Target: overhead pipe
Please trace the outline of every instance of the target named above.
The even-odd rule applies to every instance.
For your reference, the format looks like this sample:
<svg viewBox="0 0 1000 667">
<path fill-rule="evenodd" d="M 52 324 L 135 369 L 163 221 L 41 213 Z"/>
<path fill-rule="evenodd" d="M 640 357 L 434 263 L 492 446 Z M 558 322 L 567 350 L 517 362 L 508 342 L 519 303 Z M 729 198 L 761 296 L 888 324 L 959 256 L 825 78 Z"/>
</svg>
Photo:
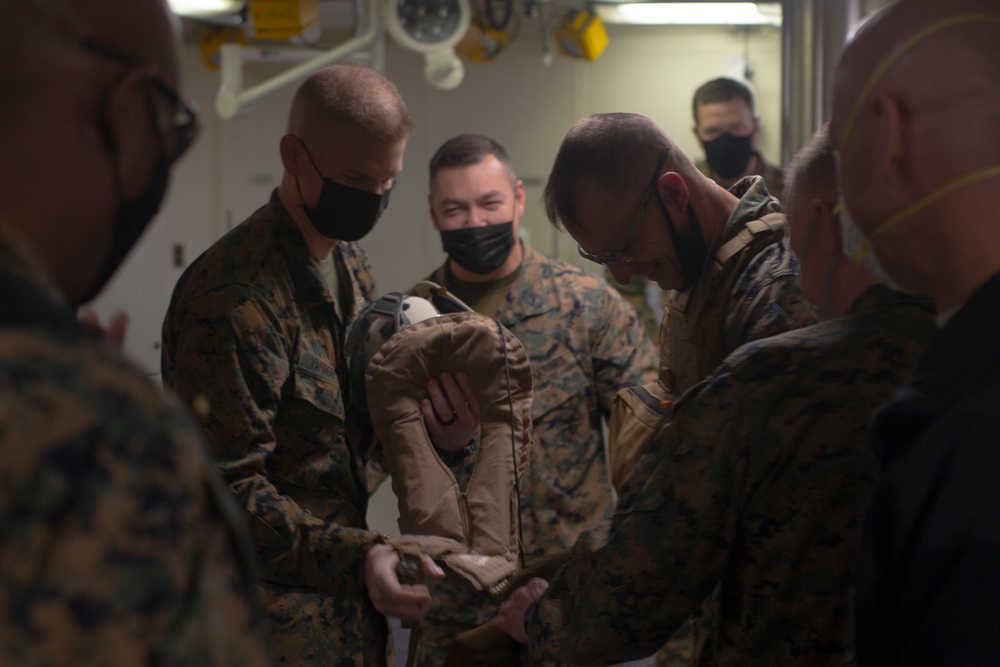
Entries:
<svg viewBox="0 0 1000 667">
<path fill-rule="evenodd" d="M 371 46 L 382 34 L 383 26 L 381 22 L 381 0 L 367 0 L 366 25 L 363 31 L 341 44 L 317 56 L 312 56 L 316 51 L 304 49 L 265 49 L 237 44 L 225 44 L 221 46 L 221 85 L 216 97 L 215 105 L 218 116 L 226 121 L 234 118 L 244 108 L 256 101 L 282 88 L 305 78 L 322 67 L 341 61 Z M 249 89 L 243 90 L 243 65 L 248 60 L 297 60 L 303 58 L 307 60 Z"/>
</svg>

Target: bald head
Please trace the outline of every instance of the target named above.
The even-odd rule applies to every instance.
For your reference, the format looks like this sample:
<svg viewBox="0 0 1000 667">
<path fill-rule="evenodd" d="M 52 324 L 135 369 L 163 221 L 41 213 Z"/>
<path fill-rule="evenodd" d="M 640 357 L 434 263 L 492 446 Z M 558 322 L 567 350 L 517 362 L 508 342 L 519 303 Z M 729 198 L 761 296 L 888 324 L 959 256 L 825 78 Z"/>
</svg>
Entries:
<svg viewBox="0 0 1000 667">
<path fill-rule="evenodd" d="M 982 280 L 1000 267 L 1000 212 L 995 205 L 995 190 L 1000 181 L 1000 5 L 994 0 L 902 0 L 871 18 L 846 47 L 834 78 L 831 135 L 839 156 L 840 185 L 849 210 L 888 273 L 907 290 L 931 294 L 943 310 L 961 302 Z"/>
<path fill-rule="evenodd" d="M 341 128 L 346 125 L 361 129 L 372 138 L 381 141 L 396 141 L 406 138 L 413 126 L 411 117 L 395 85 L 373 69 L 358 64 L 337 64 L 319 70 L 303 82 L 293 99 L 287 131 L 308 141 L 334 128 Z"/>
<path fill-rule="evenodd" d="M 992 0 L 905 0 L 883 10 L 865 24 L 846 48 L 837 69 L 834 85 L 834 137 L 842 151 L 853 141 L 863 142 L 865 108 L 880 91 L 890 94 L 915 111 L 935 114 L 940 130 L 933 136 L 944 137 L 942 143 L 953 147 L 952 156 L 973 154 L 991 158 L 1000 156 L 998 141 L 984 142 L 981 131 L 992 131 L 994 138 L 1000 135 L 1000 106 L 992 103 L 1000 98 L 1000 4 Z M 961 133 L 963 127 L 976 128 L 976 133 Z M 950 121 L 959 121 L 951 126 L 943 126 Z"/>
<path fill-rule="evenodd" d="M 664 148 L 669 148 L 664 169 L 677 172 L 686 177 L 695 175 L 697 169 L 660 127 L 647 117 L 631 113 L 606 113 L 588 116 L 575 123 L 564 138 L 560 146 L 544 192 L 545 209 L 549 218 L 555 225 L 579 219 L 580 193 L 596 187 L 605 189 L 624 201 L 637 197 L 640 191 L 649 186 L 650 179 Z"/>
</svg>

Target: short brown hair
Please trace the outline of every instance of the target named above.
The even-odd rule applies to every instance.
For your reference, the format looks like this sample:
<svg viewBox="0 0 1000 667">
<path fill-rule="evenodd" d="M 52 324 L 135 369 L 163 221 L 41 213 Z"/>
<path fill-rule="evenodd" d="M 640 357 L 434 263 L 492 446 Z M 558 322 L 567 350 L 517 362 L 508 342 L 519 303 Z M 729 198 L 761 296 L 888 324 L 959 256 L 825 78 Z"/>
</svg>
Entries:
<svg viewBox="0 0 1000 667">
<path fill-rule="evenodd" d="M 432 184 L 435 177 L 442 168 L 465 167 L 480 163 L 485 158 L 492 155 L 508 169 L 512 186 L 516 185 L 517 179 L 510 159 L 504 147 L 495 140 L 484 135 L 467 133 L 453 137 L 440 146 L 429 162 L 429 177 Z"/>
<path fill-rule="evenodd" d="M 738 97 L 745 101 L 750 111 L 752 116 L 756 117 L 753 94 L 747 86 L 734 79 L 721 77 L 709 81 L 700 86 L 695 92 L 692 103 L 692 110 L 694 121 L 698 125 L 698 109 L 700 105 L 725 102 Z"/>
<path fill-rule="evenodd" d="M 304 126 L 318 118 L 330 123 L 345 122 L 359 127 L 374 138 L 383 141 L 394 141 L 406 138 L 413 127 L 413 121 L 395 85 L 388 79 L 373 69 L 359 64 L 336 64 L 318 70 L 301 84 L 293 99 L 288 125 L 288 132 L 302 136 Z"/>
<path fill-rule="evenodd" d="M 606 113 L 592 115 L 578 121 L 568 132 L 561 144 L 547 182 L 543 195 L 546 213 L 549 219 L 558 229 L 567 221 L 579 220 L 579 196 L 585 188 L 604 187 L 623 197 L 648 185 L 649 177 L 664 147 L 670 146 L 672 156 L 679 153 L 664 132 L 648 117 L 631 113 Z"/>
</svg>

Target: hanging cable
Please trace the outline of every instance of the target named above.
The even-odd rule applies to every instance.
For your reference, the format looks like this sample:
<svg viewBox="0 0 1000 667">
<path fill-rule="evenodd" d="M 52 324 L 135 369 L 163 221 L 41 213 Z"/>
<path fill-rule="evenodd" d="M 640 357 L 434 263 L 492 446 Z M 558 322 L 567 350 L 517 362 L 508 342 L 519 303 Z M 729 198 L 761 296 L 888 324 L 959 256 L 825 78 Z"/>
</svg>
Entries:
<svg viewBox="0 0 1000 667">
<path fill-rule="evenodd" d="M 506 380 L 507 395 L 510 414 L 511 427 L 510 431 L 511 435 L 512 459 L 513 463 L 515 480 L 515 493 L 517 509 L 518 553 L 518 560 L 521 568 L 525 567 L 524 556 L 524 547 L 521 514 L 520 476 L 518 468 L 517 447 L 515 436 L 516 427 L 511 385 L 509 364 L 505 331 L 499 320 L 495 320 L 501 338 Z"/>
</svg>

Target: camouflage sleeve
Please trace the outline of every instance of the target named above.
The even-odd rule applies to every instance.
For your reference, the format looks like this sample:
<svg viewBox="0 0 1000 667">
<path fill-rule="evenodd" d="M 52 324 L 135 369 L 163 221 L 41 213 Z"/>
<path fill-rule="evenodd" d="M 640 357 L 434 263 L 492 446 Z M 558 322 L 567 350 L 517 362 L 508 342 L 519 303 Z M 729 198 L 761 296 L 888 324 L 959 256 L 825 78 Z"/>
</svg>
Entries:
<svg viewBox="0 0 1000 667">
<path fill-rule="evenodd" d="M 113 371 L 103 376 L 111 391 L 103 392 L 91 383 L 80 393 L 46 389 L 48 410 L 27 408 L 20 413 L 28 432 L 11 439 L 22 449 L 17 457 L 6 457 L 0 567 L 0 663 L 15 665 L 113 664 L 118 665 L 271 665 L 272 661 L 252 596 L 240 546 L 245 536 L 233 522 L 235 508 L 215 478 L 193 427 L 175 411 L 162 408 L 146 415 L 126 388 L 129 381 Z M 113 406 L 113 414 L 81 418 L 80 404 Z M 64 386 L 71 384 L 69 372 L 59 377 Z M 152 403 L 154 391 L 150 388 L 144 401 Z"/>
<path fill-rule="evenodd" d="M 799 264 L 785 237 L 763 249 L 747 267 L 734 288 L 725 322 L 725 339 L 727 350 L 731 352 L 745 343 L 817 323 L 815 311 L 802 289 L 800 281 Z"/>
<path fill-rule="evenodd" d="M 381 447 L 377 447 L 372 459 L 366 464 L 366 477 L 367 487 L 369 495 L 374 494 L 378 489 L 389 477 L 389 476 L 384 464 Z"/>
<path fill-rule="evenodd" d="M 660 321 L 647 299 L 646 287 L 649 283 L 648 279 L 638 276 L 633 276 L 628 283 L 624 285 L 618 282 L 606 267 L 603 276 L 604 280 L 630 304 L 634 307 L 643 326 L 650 340 L 657 341 L 659 335 Z"/>
<path fill-rule="evenodd" d="M 593 326 L 591 354 L 595 375 L 595 385 L 599 407 L 605 418 L 609 417 L 617 392 L 625 387 L 644 384 L 654 381 L 657 376 L 658 354 L 634 308 L 607 284 L 602 284 L 598 303 L 591 304 L 595 318 Z"/>
<path fill-rule="evenodd" d="M 365 554 L 371 545 L 383 540 L 377 532 L 339 525 L 303 508 L 268 475 L 273 462 L 284 456 L 312 456 L 294 441 L 293 429 L 324 443 L 331 437 L 345 438 L 342 427 L 336 437 L 324 426 L 305 422 L 309 415 L 282 430 L 277 423 L 278 406 L 284 401 L 291 375 L 282 323 L 267 301 L 247 288 L 232 288 L 185 300 L 170 325 L 174 335 L 171 370 L 164 366 L 164 380 L 184 401 L 197 407 L 199 397 L 209 397 L 210 406 L 202 425 L 219 470 L 245 511 L 265 580 L 287 586 L 312 586 L 324 591 L 343 592 L 343 581 L 361 582 Z"/>
<path fill-rule="evenodd" d="M 532 654 L 535 658 L 594 664 L 640 658 L 653 654 L 691 613 L 695 613 L 721 577 L 736 531 L 735 518 L 744 464 L 731 420 L 718 418 L 725 413 L 724 387 L 729 380 L 723 375 L 691 390 L 679 404 L 672 422 L 660 431 L 636 467 L 613 517 L 584 534 L 575 546 L 570 560 L 555 576 L 527 625 Z M 736 451 L 725 451 L 730 442 Z"/>
</svg>

